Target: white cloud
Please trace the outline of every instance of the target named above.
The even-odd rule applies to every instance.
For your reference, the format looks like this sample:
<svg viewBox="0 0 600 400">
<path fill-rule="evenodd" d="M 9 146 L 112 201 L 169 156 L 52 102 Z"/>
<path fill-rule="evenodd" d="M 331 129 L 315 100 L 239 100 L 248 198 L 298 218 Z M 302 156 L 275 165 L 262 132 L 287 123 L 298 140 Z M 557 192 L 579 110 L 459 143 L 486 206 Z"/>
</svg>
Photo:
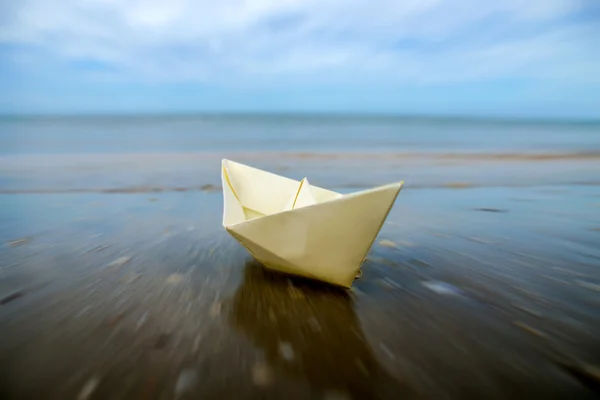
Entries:
<svg viewBox="0 0 600 400">
<path fill-rule="evenodd" d="M 475 0 L 221 0 L 131 0 L 21 0 L 2 4 L 0 42 L 35 46 L 63 60 L 92 60 L 104 63 L 129 79 L 142 79 L 154 81 L 200 81 L 228 83 L 265 83 L 292 78 L 296 81 L 320 81 L 445 82 L 483 79 L 506 76 L 549 77 L 559 78 L 576 73 L 575 79 L 584 80 L 600 79 L 592 71 L 600 69 L 600 57 L 593 50 L 597 24 L 566 22 L 565 16 L 587 5 L 587 0 L 506 0 L 499 2 Z"/>
</svg>

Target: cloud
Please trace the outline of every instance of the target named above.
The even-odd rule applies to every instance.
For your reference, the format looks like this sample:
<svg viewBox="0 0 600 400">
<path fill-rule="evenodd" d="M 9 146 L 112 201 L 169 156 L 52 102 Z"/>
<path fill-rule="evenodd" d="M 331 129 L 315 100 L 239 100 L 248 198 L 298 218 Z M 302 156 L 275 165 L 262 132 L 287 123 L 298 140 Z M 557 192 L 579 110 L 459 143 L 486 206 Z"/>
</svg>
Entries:
<svg viewBox="0 0 600 400">
<path fill-rule="evenodd" d="M 95 65 L 91 75 L 98 79 L 118 79 L 157 82 L 216 82 L 223 85 L 267 85 L 273 83 L 338 82 L 403 84 L 407 82 L 424 84 L 518 77 L 532 79 L 574 79 L 582 81 L 597 81 L 600 59 L 594 41 L 598 36 L 598 20 L 590 17 L 591 0 L 506 0 L 499 2 L 475 0 L 222 0 L 127 0 L 21 0 L 3 3 L 0 10 L 0 44 L 25 47 L 65 65 Z"/>
</svg>

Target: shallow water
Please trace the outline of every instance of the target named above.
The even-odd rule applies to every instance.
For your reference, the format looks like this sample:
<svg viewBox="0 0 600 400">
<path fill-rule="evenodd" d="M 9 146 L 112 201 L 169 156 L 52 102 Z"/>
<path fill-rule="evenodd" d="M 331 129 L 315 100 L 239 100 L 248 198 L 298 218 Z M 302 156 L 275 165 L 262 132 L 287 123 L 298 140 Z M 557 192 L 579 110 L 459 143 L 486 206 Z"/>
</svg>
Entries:
<svg viewBox="0 0 600 400">
<path fill-rule="evenodd" d="M 548 398 L 594 398 L 594 385 L 571 373 L 562 365 L 575 365 L 583 369 L 600 365 L 597 331 L 600 326 L 600 234 L 599 189 L 592 186 L 571 187 L 436 189 L 403 190 L 363 268 L 363 275 L 349 292 L 263 270 L 220 226 L 221 198 L 220 192 L 21 194 L 0 196 L 0 299 L 0 382 L 5 398 L 71 398 L 90 392 L 89 398 L 282 398 L 397 398 L 399 392 L 407 398 L 517 398 L 536 395 Z"/>
</svg>

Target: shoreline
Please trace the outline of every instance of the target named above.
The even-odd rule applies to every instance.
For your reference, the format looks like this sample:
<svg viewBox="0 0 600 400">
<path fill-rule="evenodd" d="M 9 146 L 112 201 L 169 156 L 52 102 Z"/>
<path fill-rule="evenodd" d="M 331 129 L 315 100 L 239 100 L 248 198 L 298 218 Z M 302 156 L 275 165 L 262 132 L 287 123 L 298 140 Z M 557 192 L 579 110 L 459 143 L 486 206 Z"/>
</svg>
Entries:
<svg viewBox="0 0 600 400">
<path fill-rule="evenodd" d="M 421 159 L 434 160 L 497 161 L 538 161 L 577 160 L 600 160 L 600 151 L 489 151 L 485 150 L 475 151 L 412 151 L 392 152 L 375 149 L 368 151 L 349 151 L 345 150 L 335 151 L 328 150 L 292 151 L 263 150 L 259 151 L 222 151 L 217 149 L 213 150 L 187 152 L 183 151 L 161 152 L 137 152 L 121 153 L 117 152 L 65 153 L 20 153 L 0 154 L 0 162 L 22 159 L 44 159 L 81 160 L 138 159 L 164 159 L 193 160 L 202 161 L 233 157 L 248 159 L 301 159 L 320 159 L 331 160 L 346 159 L 359 160 L 363 159 L 392 160 L 403 159 L 416 160 Z"/>
<path fill-rule="evenodd" d="M 402 180 L 409 189 L 458 189 L 477 188 L 567 186 L 600 186 L 596 171 L 600 168 L 600 152 L 558 153 L 498 153 L 490 154 L 468 153 L 448 153 L 344 152 L 326 153 L 245 151 L 224 153 L 216 152 L 113 154 L 58 154 L 0 156 L 0 194 L 92 193 L 146 193 L 220 190 L 220 165 L 223 157 L 300 181 L 305 175 L 317 186 L 335 189 L 362 189 Z"/>
<path fill-rule="evenodd" d="M 80 194 L 85 193 L 108 194 L 143 194 L 158 193 L 181 192 L 222 192 L 222 185 L 205 184 L 200 186 L 178 187 L 167 187 L 161 186 L 98 188 L 68 188 L 62 189 L 58 188 L 50 189 L 0 189 L 0 195 L 35 194 Z M 595 187 L 600 186 L 600 181 L 576 181 L 570 182 L 542 183 L 538 185 L 528 184 L 515 184 L 511 185 L 503 184 L 481 184 L 465 182 L 451 182 L 440 184 L 415 184 L 405 183 L 404 187 L 411 190 L 428 189 L 464 190 L 473 189 L 498 188 L 542 188 L 565 187 Z M 346 189 L 363 190 L 373 187 L 373 185 L 363 184 L 359 183 L 355 184 L 338 185 L 331 189 L 336 190 L 342 190 Z"/>
</svg>

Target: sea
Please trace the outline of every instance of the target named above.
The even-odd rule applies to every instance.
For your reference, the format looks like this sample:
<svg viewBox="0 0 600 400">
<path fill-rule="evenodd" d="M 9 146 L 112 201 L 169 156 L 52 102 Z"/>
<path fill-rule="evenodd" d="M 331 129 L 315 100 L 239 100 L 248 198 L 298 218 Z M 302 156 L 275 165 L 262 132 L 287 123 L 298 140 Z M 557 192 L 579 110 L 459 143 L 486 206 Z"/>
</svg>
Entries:
<svg viewBox="0 0 600 400">
<path fill-rule="evenodd" d="M 600 152 L 600 121 L 578 120 L 568 121 L 508 120 L 472 118 L 382 116 L 364 115 L 122 115 L 90 116 L 0 116 L 0 154 L 144 153 L 234 151 L 287 151 L 320 152 L 355 151 L 362 152 L 516 152 L 523 153 Z"/>
<path fill-rule="evenodd" d="M 370 115 L 280 114 L 274 115 L 256 114 L 182 115 L 8 116 L 0 117 L 0 193 L 49 192 L 139 192 L 188 190 L 220 186 L 220 162 L 225 158 L 300 180 L 306 176 L 313 184 L 344 191 L 404 180 L 407 187 L 417 188 L 436 187 L 458 188 L 471 187 L 560 186 L 569 185 L 600 186 L 600 121 L 501 120 L 474 118 L 383 116 Z"/>
</svg>

